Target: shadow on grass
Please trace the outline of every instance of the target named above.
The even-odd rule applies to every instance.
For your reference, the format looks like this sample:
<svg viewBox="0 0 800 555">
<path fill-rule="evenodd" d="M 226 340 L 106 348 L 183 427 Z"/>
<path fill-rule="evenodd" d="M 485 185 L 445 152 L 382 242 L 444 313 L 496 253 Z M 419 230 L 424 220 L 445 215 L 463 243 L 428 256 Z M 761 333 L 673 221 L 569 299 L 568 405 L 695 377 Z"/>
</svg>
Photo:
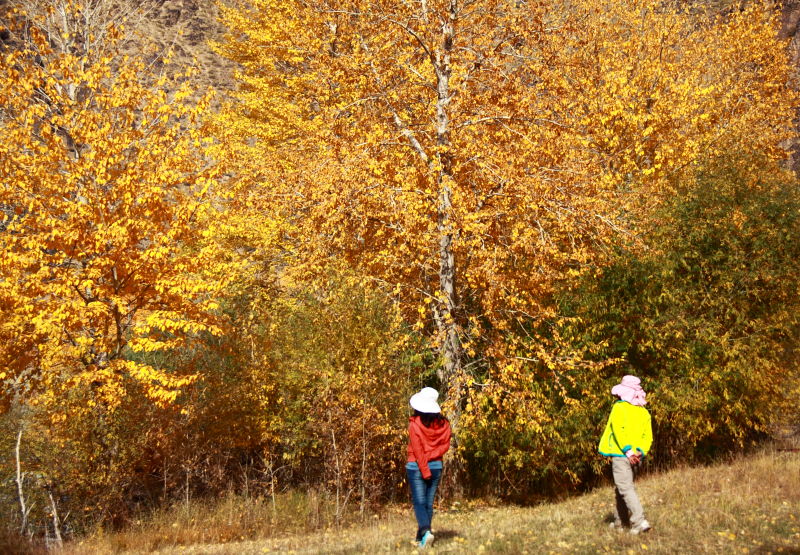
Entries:
<svg viewBox="0 0 800 555">
<path fill-rule="evenodd" d="M 437 529 L 433 531 L 436 541 L 443 540 L 449 540 L 459 536 L 463 536 L 464 534 L 454 530 L 446 529 Z"/>
<path fill-rule="evenodd" d="M 800 547 L 789 546 L 777 544 L 770 545 L 763 545 L 755 549 L 754 553 L 761 554 L 770 554 L 770 555 L 779 553 L 783 554 L 798 555 L 800 554 Z"/>
</svg>

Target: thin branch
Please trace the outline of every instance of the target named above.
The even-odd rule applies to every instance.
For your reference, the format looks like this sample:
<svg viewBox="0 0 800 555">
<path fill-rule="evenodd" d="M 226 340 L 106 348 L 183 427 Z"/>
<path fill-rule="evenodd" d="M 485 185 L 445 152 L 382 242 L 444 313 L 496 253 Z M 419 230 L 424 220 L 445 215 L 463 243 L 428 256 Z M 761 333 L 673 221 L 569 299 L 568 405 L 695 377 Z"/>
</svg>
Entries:
<svg viewBox="0 0 800 555">
<path fill-rule="evenodd" d="M 432 52 L 417 33 L 407 25 L 395 20 L 390 18 L 386 18 L 386 22 L 387 21 L 400 27 L 412 36 L 419 44 L 423 49 L 430 60 L 433 66 L 436 67 L 436 58 Z"/>
</svg>

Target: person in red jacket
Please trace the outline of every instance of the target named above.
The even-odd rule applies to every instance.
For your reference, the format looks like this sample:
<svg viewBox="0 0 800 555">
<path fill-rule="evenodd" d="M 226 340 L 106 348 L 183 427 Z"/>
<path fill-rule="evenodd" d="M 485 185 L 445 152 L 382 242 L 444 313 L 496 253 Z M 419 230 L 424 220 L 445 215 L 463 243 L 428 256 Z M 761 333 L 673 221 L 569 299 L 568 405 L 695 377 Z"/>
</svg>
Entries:
<svg viewBox="0 0 800 555">
<path fill-rule="evenodd" d="M 434 538 L 431 529 L 435 493 L 443 471 L 442 458 L 450 447 L 451 429 L 448 420 L 442 415 L 438 402 L 438 391 L 427 386 L 410 398 L 410 404 L 414 412 L 409 421 L 409 434 L 408 455 L 406 468 L 413 506 L 418 525 L 416 540 L 419 547 L 424 548 L 430 545 Z"/>
</svg>

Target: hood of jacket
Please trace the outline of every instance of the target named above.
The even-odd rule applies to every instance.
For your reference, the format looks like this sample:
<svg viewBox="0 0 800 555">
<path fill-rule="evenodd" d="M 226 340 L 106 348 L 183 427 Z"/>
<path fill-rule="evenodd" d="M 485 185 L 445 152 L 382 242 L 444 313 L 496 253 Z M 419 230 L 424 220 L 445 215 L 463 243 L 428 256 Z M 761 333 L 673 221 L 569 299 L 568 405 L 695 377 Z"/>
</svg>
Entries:
<svg viewBox="0 0 800 555">
<path fill-rule="evenodd" d="M 435 421 L 431 427 L 424 426 L 419 416 L 410 417 L 410 426 L 414 433 L 418 434 L 424 438 L 426 444 L 431 445 L 435 445 L 445 441 L 449 443 L 450 437 L 450 427 L 446 421 Z"/>
</svg>

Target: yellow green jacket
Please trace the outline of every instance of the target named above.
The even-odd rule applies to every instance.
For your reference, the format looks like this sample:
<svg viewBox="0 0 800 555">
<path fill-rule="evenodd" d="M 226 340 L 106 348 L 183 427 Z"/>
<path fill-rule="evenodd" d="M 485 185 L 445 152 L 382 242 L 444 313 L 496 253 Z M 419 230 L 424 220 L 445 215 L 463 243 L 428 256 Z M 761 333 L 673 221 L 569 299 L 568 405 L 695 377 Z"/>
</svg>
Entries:
<svg viewBox="0 0 800 555">
<path fill-rule="evenodd" d="M 605 456 L 624 456 L 627 451 L 633 449 L 638 450 L 643 455 L 647 455 L 652 443 L 652 430 L 650 414 L 644 407 L 633 405 L 625 401 L 617 401 L 613 406 L 603 434 L 598 445 L 598 452 Z"/>
</svg>

